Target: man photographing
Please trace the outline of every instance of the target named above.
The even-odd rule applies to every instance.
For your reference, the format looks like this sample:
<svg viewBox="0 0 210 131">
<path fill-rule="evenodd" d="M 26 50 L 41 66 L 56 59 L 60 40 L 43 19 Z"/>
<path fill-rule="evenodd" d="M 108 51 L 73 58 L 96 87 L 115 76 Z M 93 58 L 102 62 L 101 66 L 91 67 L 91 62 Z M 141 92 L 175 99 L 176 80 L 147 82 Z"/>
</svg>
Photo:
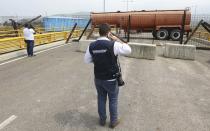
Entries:
<svg viewBox="0 0 210 131">
<path fill-rule="evenodd" d="M 99 27 L 99 31 L 100 37 L 88 47 L 84 58 L 85 63 L 94 63 L 94 67 L 95 83 L 96 88 L 98 97 L 97 96 L 98 104 L 98 113 L 100 118 L 99 121 L 100 125 L 104 126 L 106 123 L 106 117 L 107 119 L 106 110 L 106 104 L 107 96 L 108 94 L 109 101 L 110 123 L 110 127 L 113 128 L 117 126 L 120 122 L 119 118 L 118 117 L 118 100 L 119 88 L 116 74 L 119 73 L 119 68 L 117 62 L 117 56 L 120 55 L 124 55 L 129 54 L 131 53 L 131 49 L 129 45 L 125 43 L 110 32 L 111 30 L 110 26 L 107 24 L 101 24 Z"/>
<path fill-rule="evenodd" d="M 35 32 L 32 26 L 28 24 L 26 24 L 24 25 L 25 29 L 24 27 L 23 31 L 25 42 L 27 45 L 27 53 L 28 57 L 36 56 L 33 54 L 34 42 L 34 36 Z"/>
</svg>

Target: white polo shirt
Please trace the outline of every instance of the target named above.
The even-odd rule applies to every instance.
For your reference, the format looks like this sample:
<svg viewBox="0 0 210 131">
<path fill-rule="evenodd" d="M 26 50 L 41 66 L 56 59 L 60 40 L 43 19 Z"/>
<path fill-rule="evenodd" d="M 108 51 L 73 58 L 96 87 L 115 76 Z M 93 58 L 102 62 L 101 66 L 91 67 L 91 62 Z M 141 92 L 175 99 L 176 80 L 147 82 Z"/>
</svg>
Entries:
<svg viewBox="0 0 210 131">
<path fill-rule="evenodd" d="M 129 45 L 127 44 L 123 44 L 119 42 L 115 42 L 114 45 L 114 53 L 116 56 L 119 55 L 124 55 L 129 54 L 131 53 L 131 49 Z M 85 57 L 84 58 L 84 62 L 87 63 L 92 63 L 93 61 L 92 57 L 89 51 L 89 46 L 86 51 Z M 106 37 L 101 37 L 96 40 L 104 40 L 111 41 Z"/>
<path fill-rule="evenodd" d="M 34 40 L 34 35 L 35 31 L 32 29 L 25 28 L 23 29 L 24 39 L 27 40 Z"/>
</svg>

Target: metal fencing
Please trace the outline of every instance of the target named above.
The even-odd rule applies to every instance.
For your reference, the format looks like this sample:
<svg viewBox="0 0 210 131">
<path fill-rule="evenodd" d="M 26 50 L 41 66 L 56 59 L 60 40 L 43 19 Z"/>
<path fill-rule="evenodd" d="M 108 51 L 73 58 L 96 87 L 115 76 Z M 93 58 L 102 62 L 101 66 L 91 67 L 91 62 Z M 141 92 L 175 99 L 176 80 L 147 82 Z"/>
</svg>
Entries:
<svg viewBox="0 0 210 131">
<path fill-rule="evenodd" d="M 12 29 L 8 29 L 10 28 L 4 30 L 0 30 L 0 39 L 7 38 L 22 37 L 23 37 L 23 29 L 16 30 Z M 65 32 L 70 31 L 72 30 L 72 26 L 71 28 L 60 27 L 56 27 L 48 28 L 46 32 L 46 28 L 40 27 L 35 27 L 36 34 L 43 34 L 47 33 L 60 32 Z M 80 28 L 76 28 L 76 30 L 80 30 Z"/>
<path fill-rule="evenodd" d="M 187 32 L 182 30 L 183 26 L 184 25 L 180 25 L 181 27 L 181 29 L 175 29 L 177 28 L 167 30 L 167 28 L 165 29 L 158 29 L 162 31 L 160 33 L 156 32 L 153 31 L 153 29 L 149 29 L 145 30 L 144 28 L 147 27 L 147 22 L 148 22 L 147 18 L 151 16 L 149 16 L 146 15 L 142 17 L 145 19 L 135 19 L 135 22 L 139 23 L 143 25 L 143 27 L 138 30 L 130 28 L 129 27 L 129 19 L 128 22 L 128 27 L 125 29 L 128 29 L 127 32 L 121 29 L 120 28 L 121 32 L 120 31 L 119 36 L 123 37 L 129 41 L 132 42 L 146 43 L 153 44 L 162 44 L 166 43 L 183 44 L 195 45 L 198 49 L 210 49 L 210 32 L 209 32 L 201 25 L 199 26 L 197 30 L 195 30 L 201 20 L 206 21 L 204 22 L 210 23 L 210 15 L 200 15 L 192 16 L 191 18 L 190 31 L 188 34 Z M 179 21 L 185 21 L 184 15 Z M 188 42 L 186 44 L 186 42 L 190 35 L 192 35 Z M 180 38 L 176 39 L 172 38 L 175 37 L 179 37 L 177 36 L 181 35 Z M 175 15 L 173 16 L 172 15 L 168 17 L 172 17 L 176 17 Z M 181 32 L 180 34 L 176 33 L 176 31 Z M 165 19 L 166 22 L 168 18 L 169 19 L 167 16 Z M 129 16 L 132 17 L 136 17 L 133 15 Z M 165 34 L 166 36 L 166 38 L 162 38 L 164 37 Z M 133 21 L 130 21 L 131 25 Z M 123 21 L 121 22 L 127 22 L 125 21 L 127 20 Z M 160 38 L 157 38 L 157 34 L 158 36 Z M 162 37 L 161 35 L 162 32 Z M 175 34 L 174 32 L 175 30 Z"/>
<path fill-rule="evenodd" d="M 120 37 L 127 41 L 132 42 L 144 43 L 161 45 L 166 43 L 183 44 L 195 45 L 197 48 L 210 49 L 210 32 L 205 29 L 201 24 L 195 32 L 195 30 L 201 20 L 205 22 L 210 24 L 210 15 L 206 15 L 200 14 L 192 15 L 186 14 L 187 10 L 183 10 L 183 13 L 176 13 L 168 15 L 162 15 L 160 19 L 158 16 L 150 16 L 154 14 L 148 13 L 144 13 L 139 17 L 135 17 L 139 14 L 132 13 L 128 16 L 122 16 L 120 13 L 116 15 L 116 13 L 105 13 L 104 17 L 96 20 L 99 23 L 105 22 L 110 24 L 112 28 L 112 32 L 117 34 Z M 89 37 L 89 32 L 93 32 L 91 36 L 95 38 L 99 36 L 97 26 L 94 25 L 95 22 L 93 18 L 92 23 L 92 28 L 96 29 L 88 29 L 88 33 L 85 34 Z M 162 24 L 160 27 L 156 22 L 158 22 Z M 166 24 L 171 22 L 171 25 Z M 157 21 L 154 19 L 158 19 Z M 210 26 L 209 29 L 210 31 Z"/>
<path fill-rule="evenodd" d="M 151 16 L 149 16 L 146 15 L 142 17 L 145 19 L 135 19 L 135 22 L 143 25 L 143 27 L 139 29 L 135 29 L 129 28 L 129 21 L 128 19 L 128 27 L 122 30 L 122 28 L 119 29 L 119 36 L 123 37 L 129 41 L 130 42 L 148 43 L 151 44 L 161 44 L 168 43 L 183 44 L 195 29 L 198 24 L 199 24 L 200 20 L 203 20 L 207 22 L 208 23 L 210 23 L 210 15 L 203 16 L 203 15 L 192 16 L 191 19 L 191 23 L 190 28 L 191 30 L 188 35 L 187 32 L 177 29 L 169 29 L 167 32 L 167 28 L 165 29 L 158 29 L 162 31 L 160 32 L 154 32 L 153 29 L 146 29 L 145 31 L 145 27 L 147 27 L 147 18 Z M 210 32 L 209 32 L 204 28 L 201 26 L 199 26 L 199 27 L 192 36 L 191 38 L 186 44 L 194 45 L 199 48 L 206 48 L 206 49 L 210 48 Z M 174 40 L 174 38 L 172 38 L 180 35 L 183 35 L 179 38 Z M 174 31 L 178 31 L 183 33 L 178 34 L 174 34 Z M 129 16 L 132 17 L 136 17 L 133 15 Z M 182 19 L 180 19 L 180 21 L 185 21 Z M 127 21 L 127 20 L 123 21 L 122 22 L 122 23 Z M 168 18 L 165 18 L 166 22 Z M 172 17 L 177 17 L 175 16 L 169 16 Z M 130 21 L 131 25 L 132 23 L 132 21 Z M 157 38 L 157 34 L 158 36 L 160 38 Z M 166 35 L 166 39 L 165 37 Z M 183 36 L 183 40 L 182 38 Z"/>
<path fill-rule="evenodd" d="M 22 37 L 13 37 L 15 38 L 10 38 L 0 39 L 0 54 L 2 54 L 23 49 L 27 48 L 26 47 L 26 43 L 25 45 L 24 38 Z M 35 35 L 35 46 L 46 44 L 62 40 L 66 40 L 70 32 L 52 32 L 54 33 L 39 34 Z M 77 30 L 73 33 L 72 37 L 75 38 L 79 36 L 80 32 L 81 31 Z"/>
<path fill-rule="evenodd" d="M 197 48 L 206 49 L 210 49 L 210 32 L 203 27 L 202 24 L 198 27 L 199 22 L 202 21 L 210 24 L 210 15 L 199 14 L 193 15 L 190 17 L 184 13 L 180 14 L 176 14 L 165 15 L 164 18 L 157 20 L 162 23 L 172 23 L 173 26 L 177 24 L 179 28 L 165 24 L 166 28 L 163 28 L 158 26 L 152 26 L 151 28 L 151 23 L 157 25 L 156 20 L 154 19 L 158 19 L 158 15 L 151 19 L 151 14 L 144 13 L 140 18 L 135 16 L 139 14 L 132 13 L 129 17 L 124 17 L 120 15 L 113 16 L 112 14 L 108 15 L 102 19 L 98 19 L 102 22 L 105 22 L 111 25 L 112 29 L 112 32 L 116 34 L 120 37 L 126 41 L 132 42 L 143 43 L 154 44 L 161 45 L 166 43 L 185 44 L 195 45 Z M 98 28 L 99 27 L 95 26 L 93 31 L 93 26 L 94 20 L 92 20 L 90 24 L 83 33 L 83 28 L 75 28 L 81 31 L 76 33 L 81 36 L 86 36 L 91 39 L 95 39 L 99 36 L 98 32 Z M 63 32 L 69 31 L 73 28 L 57 27 L 52 27 L 47 31 L 51 32 L 55 32 L 59 28 Z M 0 37 L 9 34 L 14 35 L 15 31 L 8 30 L 0 32 Z M 46 29 L 40 28 L 35 28 L 44 35 Z M 18 31 L 18 36 L 22 36 L 22 30 Z M 175 17 L 176 23 L 173 23 L 172 19 L 174 19 Z M 185 24 L 189 21 L 189 27 Z M 89 18 L 88 14 L 85 18 Z M 80 18 L 80 16 L 77 17 Z M 210 26 L 209 29 L 210 31 Z M 178 24 L 177 23 L 178 20 Z"/>
<path fill-rule="evenodd" d="M 210 49 L 210 32 L 207 31 L 204 27 L 200 25 L 197 30 L 196 30 L 194 34 L 187 44 L 195 45 L 197 48 L 206 49 Z M 191 27 L 192 31 L 194 30 L 201 20 L 203 20 L 205 22 L 210 23 L 210 15 L 193 15 L 192 18 L 191 23 Z"/>
</svg>

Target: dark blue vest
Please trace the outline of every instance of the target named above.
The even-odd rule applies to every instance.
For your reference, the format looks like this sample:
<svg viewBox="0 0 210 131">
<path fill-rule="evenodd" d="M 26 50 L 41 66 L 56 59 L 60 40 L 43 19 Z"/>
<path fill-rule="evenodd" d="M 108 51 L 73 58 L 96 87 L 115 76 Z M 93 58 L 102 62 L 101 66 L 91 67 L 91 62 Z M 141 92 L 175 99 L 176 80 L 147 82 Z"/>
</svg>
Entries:
<svg viewBox="0 0 210 131">
<path fill-rule="evenodd" d="M 119 71 L 117 63 L 117 56 L 114 55 L 114 42 L 109 41 L 105 40 L 98 40 L 90 44 L 89 49 L 89 51 L 93 59 L 94 66 L 94 70 L 95 78 L 97 79 L 106 80 L 115 79 L 116 77 L 116 73 L 120 72 Z"/>
</svg>

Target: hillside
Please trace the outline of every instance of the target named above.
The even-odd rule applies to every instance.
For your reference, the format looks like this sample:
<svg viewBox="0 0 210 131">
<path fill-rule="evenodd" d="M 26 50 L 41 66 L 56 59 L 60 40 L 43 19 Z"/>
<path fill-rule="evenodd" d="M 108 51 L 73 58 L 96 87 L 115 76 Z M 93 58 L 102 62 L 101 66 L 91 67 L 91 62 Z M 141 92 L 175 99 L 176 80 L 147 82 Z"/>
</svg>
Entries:
<svg viewBox="0 0 210 131">
<path fill-rule="evenodd" d="M 71 17 L 76 17 L 85 18 L 89 18 L 90 16 L 90 12 L 75 12 L 77 13 L 65 14 L 56 14 L 51 16 L 58 16 Z"/>
</svg>

